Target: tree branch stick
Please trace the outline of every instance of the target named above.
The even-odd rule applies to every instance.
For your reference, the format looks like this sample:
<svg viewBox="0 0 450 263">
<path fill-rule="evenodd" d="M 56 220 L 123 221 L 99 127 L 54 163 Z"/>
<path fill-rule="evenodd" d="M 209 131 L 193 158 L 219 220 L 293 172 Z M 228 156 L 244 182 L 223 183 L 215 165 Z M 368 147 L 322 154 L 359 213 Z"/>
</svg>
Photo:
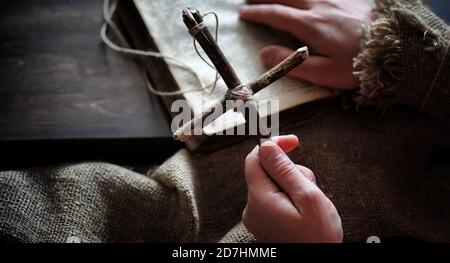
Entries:
<svg viewBox="0 0 450 263">
<path fill-rule="evenodd" d="M 308 47 L 303 47 L 298 49 L 281 62 L 255 80 L 254 80 L 246 85 L 254 92 L 252 93 L 255 94 L 279 79 L 288 73 L 306 60 L 309 56 Z"/>
<path fill-rule="evenodd" d="M 268 71 L 258 78 L 246 85 L 242 85 L 236 73 L 207 28 L 199 11 L 191 8 L 184 8 L 182 14 L 183 20 L 190 33 L 201 46 L 221 76 L 228 88 L 228 91 L 222 99 L 187 123 L 186 123 L 173 134 L 174 139 L 182 141 L 186 141 L 194 134 L 208 125 L 226 111 L 226 100 L 239 100 L 246 101 L 250 100 L 252 96 L 280 78 L 299 65 L 308 58 L 308 49 L 305 47 L 297 50 L 282 62 Z M 256 103 L 251 100 L 251 108 L 256 111 L 259 124 L 262 123 L 256 108 Z M 248 123 L 248 115 L 244 113 L 245 118 Z M 258 138 L 262 135 L 258 129 Z M 213 115 L 211 119 L 207 117 Z M 208 118 L 208 123 L 204 122 Z M 242 109 L 235 109 L 240 111 Z"/>
<path fill-rule="evenodd" d="M 213 106 L 198 116 L 194 117 L 194 119 L 184 125 L 173 134 L 174 139 L 182 141 L 186 141 L 193 134 L 194 128 L 204 127 L 212 122 L 212 118 L 207 118 L 211 121 L 208 123 L 202 123 L 207 117 L 214 113 L 214 109 L 220 108 L 224 109 L 226 100 L 240 100 L 245 101 L 250 100 L 252 96 L 283 76 L 306 60 L 309 56 L 307 47 L 303 47 L 298 49 L 286 59 L 253 81 L 246 85 L 242 85 L 229 90 L 222 99 Z"/>
<path fill-rule="evenodd" d="M 228 88 L 228 89 L 232 89 L 241 85 L 241 82 L 233 68 L 212 36 L 210 32 L 204 23 L 203 19 L 198 10 L 190 8 L 184 8 L 182 14 L 184 22 L 192 36 L 193 36 L 203 49 L 214 65 L 218 72 L 221 76 Z"/>
</svg>

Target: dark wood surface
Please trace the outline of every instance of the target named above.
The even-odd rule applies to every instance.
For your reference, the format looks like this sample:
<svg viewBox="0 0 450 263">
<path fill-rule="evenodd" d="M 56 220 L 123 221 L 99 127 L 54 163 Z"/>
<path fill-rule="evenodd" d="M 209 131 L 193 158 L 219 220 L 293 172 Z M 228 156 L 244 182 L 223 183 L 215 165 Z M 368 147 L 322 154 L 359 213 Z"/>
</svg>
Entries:
<svg viewBox="0 0 450 263">
<path fill-rule="evenodd" d="M 171 153 L 181 145 L 172 142 L 169 117 L 157 98 L 149 94 L 141 72 L 134 60 L 110 50 L 101 43 L 99 32 L 102 22 L 102 1 L 79 0 L 75 1 L 61 0 L 38 1 L 34 0 L 4 1 L 0 13 L 0 146 L 7 158 L 2 159 L 0 166 L 7 166 L 12 163 L 21 163 L 21 160 L 32 159 L 55 162 L 66 156 L 63 160 L 86 159 L 124 160 L 140 158 L 145 154 L 144 159 L 150 161 L 153 155 L 161 158 Z"/>
</svg>

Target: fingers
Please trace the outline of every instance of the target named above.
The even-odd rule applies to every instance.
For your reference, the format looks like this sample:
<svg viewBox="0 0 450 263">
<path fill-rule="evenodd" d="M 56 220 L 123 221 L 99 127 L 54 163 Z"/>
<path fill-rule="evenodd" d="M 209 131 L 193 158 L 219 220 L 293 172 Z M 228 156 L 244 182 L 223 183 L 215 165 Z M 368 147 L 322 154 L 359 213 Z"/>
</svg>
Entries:
<svg viewBox="0 0 450 263">
<path fill-rule="evenodd" d="M 278 188 L 267 175 L 262 167 L 261 167 L 259 159 L 259 147 L 257 146 L 250 152 L 245 161 L 245 175 L 247 184 L 249 189 L 254 189 L 260 192 L 275 192 L 280 190 Z M 299 141 L 296 135 L 288 135 L 286 136 L 279 136 L 271 138 L 274 142 L 278 144 L 284 152 L 290 152 L 298 146 Z"/>
<path fill-rule="evenodd" d="M 278 145 L 271 141 L 267 141 L 261 145 L 259 151 L 260 163 L 263 168 L 275 182 L 292 200 L 292 201 L 299 211 L 307 210 L 315 206 L 311 204 L 317 197 L 321 197 L 321 192 L 314 183 L 311 182 L 302 172 L 303 168 L 299 169 L 288 157 Z"/>
<path fill-rule="evenodd" d="M 309 168 L 296 164 L 296 167 L 300 170 L 302 174 L 312 182 L 315 184 L 316 184 L 316 179 L 314 173 Z"/>
<path fill-rule="evenodd" d="M 242 6 L 239 11 L 241 18 L 245 19 L 249 21 L 262 24 L 267 25 L 279 30 L 285 31 L 294 35 L 302 42 L 309 43 L 312 37 L 310 30 L 311 28 L 310 15 L 307 11 L 283 5 L 273 4 L 257 4 L 259 5 Z"/>
<path fill-rule="evenodd" d="M 247 2 L 250 4 L 279 4 L 293 7 L 301 9 L 307 9 L 311 8 L 312 4 L 310 1 L 306 0 L 248 0 Z"/>
<path fill-rule="evenodd" d="M 294 135 L 289 135 L 285 136 L 281 136 L 273 137 L 270 139 L 281 147 L 280 148 L 285 152 L 288 153 L 298 147 L 299 141 L 298 137 Z"/>
<path fill-rule="evenodd" d="M 256 194 L 257 195 L 262 193 L 271 192 L 276 192 L 280 190 L 278 188 L 267 175 L 263 168 L 261 167 L 258 152 L 259 154 L 259 148 L 257 145 L 250 154 L 246 157 L 245 162 L 245 177 L 247 185 L 248 191 Z"/>
<path fill-rule="evenodd" d="M 291 71 L 289 75 L 312 83 L 318 85 L 338 89 L 347 89 L 356 85 L 356 79 L 352 76 L 343 76 L 341 73 L 345 71 L 345 67 L 339 66 L 330 58 L 319 56 L 311 56 L 298 67 Z M 260 53 L 260 57 L 263 63 L 268 67 L 273 67 L 282 61 L 294 51 L 284 47 L 271 45 L 262 49 Z"/>
<path fill-rule="evenodd" d="M 322 85 L 327 81 L 323 74 L 323 68 L 329 67 L 328 63 L 330 63 L 327 58 L 315 56 L 311 56 L 304 62 L 298 67 L 289 72 L 289 75 L 315 84 Z M 268 46 L 262 49 L 260 53 L 260 57 L 263 63 L 269 68 L 275 66 L 289 56 L 294 51 L 285 47 L 277 46 L 271 45 L 273 46 Z"/>
</svg>

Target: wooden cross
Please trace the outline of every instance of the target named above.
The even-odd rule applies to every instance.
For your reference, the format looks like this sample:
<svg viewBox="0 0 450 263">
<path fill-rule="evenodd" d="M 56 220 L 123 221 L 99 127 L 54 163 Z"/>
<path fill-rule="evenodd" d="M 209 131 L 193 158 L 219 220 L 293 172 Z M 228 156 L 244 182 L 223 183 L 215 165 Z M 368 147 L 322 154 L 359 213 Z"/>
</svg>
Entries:
<svg viewBox="0 0 450 263">
<path fill-rule="evenodd" d="M 194 134 L 194 129 L 200 127 L 205 127 L 211 123 L 225 112 L 226 100 L 234 100 L 236 106 L 235 110 L 242 112 L 247 124 L 249 123 L 249 113 L 242 107 L 246 101 L 250 111 L 255 111 L 258 121 L 258 130 L 257 135 L 259 144 L 262 138 L 268 138 L 270 133 L 258 113 L 256 104 L 252 96 L 280 78 L 299 65 L 308 58 L 309 55 L 307 47 L 299 48 L 283 61 L 256 79 L 242 86 L 242 84 L 233 68 L 226 58 L 210 32 L 204 23 L 202 16 L 197 9 L 185 8 L 182 14 L 184 22 L 191 34 L 203 49 L 215 67 L 227 86 L 228 90 L 222 99 L 212 106 L 197 116 L 174 132 L 173 136 L 175 140 L 185 141 L 189 139 L 192 134 Z"/>
</svg>

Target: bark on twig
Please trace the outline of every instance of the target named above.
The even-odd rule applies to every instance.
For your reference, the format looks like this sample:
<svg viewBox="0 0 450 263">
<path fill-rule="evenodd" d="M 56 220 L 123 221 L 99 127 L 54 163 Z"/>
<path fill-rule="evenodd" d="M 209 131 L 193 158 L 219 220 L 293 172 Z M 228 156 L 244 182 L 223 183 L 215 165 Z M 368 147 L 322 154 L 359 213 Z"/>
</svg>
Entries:
<svg viewBox="0 0 450 263">
<path fill-rule="evenodd" d="M 185 141 L 191 137 L 197 130 L 205 127 L 221 115 L 217 113 L 225 113 L 226 100 L 240 100 L 244 102 L 250 100 L 250 106 L 251 110 L 255 110 L 259 125 L 263 124 L 256 108 L 256 103 L 252 100 L 252 96 L 279 79 L 306 60 L 309 56 L 307 47 L 300 48 L 294 52 L 287 58 L 277 65 L 256 79 L 243 86 L 233 68 L 224 55 L 217 43 L 213 38 L 207 27 L 204 25 L 202 17 L 198 11 L 190 8 L 183 9 L 183 20 L 192 35 L 198 42 L 204 50 L 228 87 L 228 90 L 222 99 L 199 115 L 195 117 L 176 131 L 173 135 L 175 140 Z M 258 133 L 258 139 L 265 136 L 268 128 L 264 125 L 263 127 L 259 126 Z M 242 112 L 247 121 L 248 123 L 248 113 Z M 241 111 L 240 107 L 234 110 Z M 208 119 L 208 123 L 203 122 Z M 212 118 L 207 117 L 213 115 Z M 264 130 L 262 133 L 260 129 Z"/>
</svg>

